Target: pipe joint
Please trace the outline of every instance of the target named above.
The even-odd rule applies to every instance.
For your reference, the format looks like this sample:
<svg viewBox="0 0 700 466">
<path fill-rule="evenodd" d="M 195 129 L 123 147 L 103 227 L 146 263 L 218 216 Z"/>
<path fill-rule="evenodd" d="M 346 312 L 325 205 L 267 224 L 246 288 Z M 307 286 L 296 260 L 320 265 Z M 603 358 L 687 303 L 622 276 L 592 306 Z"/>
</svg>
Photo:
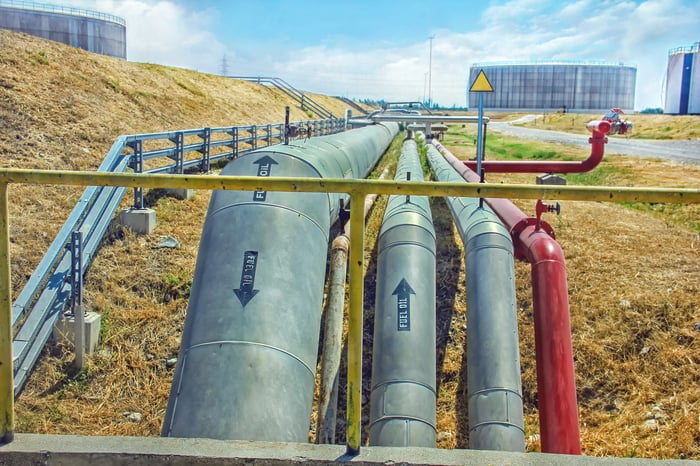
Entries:
<svg viewBox="0 0 700 466">
<path fill-rule="evenodd" d="M 529 262 L 530 253 L 526 242 L 520 241 L 520 235 L 531 226 L 533 231 L 530 234 L 540 231 L 548 235 L 553 241 L 555 238 L 555 234 L 554 230 L 547 222 L 535 217 L 526 217 L 517 222 L 511 229 L 510 232 L 515 249 L 515 257 L 519 260 L 524 260 Z"/>
</svg>

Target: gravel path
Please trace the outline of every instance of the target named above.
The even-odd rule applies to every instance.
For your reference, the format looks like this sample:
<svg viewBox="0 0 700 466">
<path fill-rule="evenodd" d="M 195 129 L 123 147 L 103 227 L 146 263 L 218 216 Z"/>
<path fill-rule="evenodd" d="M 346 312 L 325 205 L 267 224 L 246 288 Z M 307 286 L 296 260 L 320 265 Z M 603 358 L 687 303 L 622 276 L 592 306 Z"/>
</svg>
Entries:
<svg viewBox="0 0 700 466">
<path fill-rule="evenodd" d="M 609 136 L 605 149 L 606 153 L 614 153 L 649 158 L 656 158 L 687 163 L 700 164 L 700 140 L 643 140 L 627 139 L 622 136 Z M 488 130 L 526 139 L 530 139 L 582 146 L 589 146 L 588 136 L 561 132 L 528 128 L 513 125 L 514 122 L 489 122 Z M 516 121 L 521 122 L 526 121 L 526 116 Z"/>
</svg>

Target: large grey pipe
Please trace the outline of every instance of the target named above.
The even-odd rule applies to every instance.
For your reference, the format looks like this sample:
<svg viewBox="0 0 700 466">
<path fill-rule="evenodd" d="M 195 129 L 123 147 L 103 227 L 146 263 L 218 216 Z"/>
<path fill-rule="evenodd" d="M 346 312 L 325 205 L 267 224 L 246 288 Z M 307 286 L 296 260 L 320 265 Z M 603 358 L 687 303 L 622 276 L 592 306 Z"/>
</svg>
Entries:
<svg viewBox="0 0 700 466">
<path fill-rule="evenodd" d="M 435 255 L 436 243 L 429 201 L 425 196 L 394 195 L 389 198 L 378 241 L 376 299 L 374 325 L 373 361 L 370 406 L 370 444 L 384 446 L 407 446 L 436 447 L 436 348 L 435 303 Z M 404 144 L 394 180 L 423 180 L 423 173 L 415 141 L 407 140 Z"/>
<path fill-rule="evenodd" d="M 307 442 L 312 403 L 330 225 L 336 217 L 344 194 L 229 191 L 216 191 L 212 197 L 203 229 L 181 346 L 162 432 L 163 436 L 291 442 Z M 334 135 L 268 147 L 234 160 L 222 171 L 223 175 L 352 178 L 365 178 L 388 146 L 397 131 L 397 125 L 377 125 Z"/>
<path fill-rule="evenodd" d="M 524 427 L 516 308 L 513 247 L 509 233 L 488 206 L 480 207 L 478 198 L 446 198 L 464 244 L 467 285 L 467 385 L 470 434 L 469 439 L 470 448 L 483 450 L 524 451 Z M 464 181 L 432 145 L 428 145 L 428 160 L 437 180 L 453 182 Z"/>
</svg>

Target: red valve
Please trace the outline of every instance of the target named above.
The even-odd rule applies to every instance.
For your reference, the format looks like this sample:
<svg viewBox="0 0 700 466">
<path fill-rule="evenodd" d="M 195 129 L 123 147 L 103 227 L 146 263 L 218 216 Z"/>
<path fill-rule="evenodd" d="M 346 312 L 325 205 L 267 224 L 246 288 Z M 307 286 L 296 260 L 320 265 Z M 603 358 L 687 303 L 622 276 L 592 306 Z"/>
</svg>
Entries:
<svg viewBox="0 0 700 466">
<path fill-rule="evenodd" d="M 536 210 L 537 224 L 539 225 L 542 223 L 541 218 L 541 214 L 548 212 L 554 212 L 558 215 L 560 214 L 561 210 L 560 204 L 558 202 L 554 205 L 549 205 L 542 202 L 542 200 L 538 200 L 536 204 Z"/>
</svg>

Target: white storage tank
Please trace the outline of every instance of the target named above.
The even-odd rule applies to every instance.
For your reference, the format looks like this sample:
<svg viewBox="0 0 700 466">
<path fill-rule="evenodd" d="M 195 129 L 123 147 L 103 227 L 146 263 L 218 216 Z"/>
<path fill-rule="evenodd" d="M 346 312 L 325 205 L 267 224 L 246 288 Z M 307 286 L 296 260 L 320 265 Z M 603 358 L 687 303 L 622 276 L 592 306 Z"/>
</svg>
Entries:
<svg viewBox="0 0 700 466">
<path fill-rule="evenodd" d="M 0 0 L 0 28 L 20 32 L 66 44 L 75 47 L 101 54 L 126 59 L 126 24 L 123 18 L 95 11 L 58 5 L 19 0 Z"/>
<path fill-rule="evenodd" d="M 628 65 L 586 61 L 535 61 L 517 62 L 477 63 L 471 66 L 469 83 L 467 88 L 469 108 L 478 107 L 478 93 L 469 92 L 469 87 L 482 69 L 493 88 L 493 92 L 485 92 L 483 96 L 484 108 L 491 110 L 508 111 L 534 110 L 541 111 L 567 111 L 587 113 L 597 113 L 607 111 L 613 107 L 619 107 L 626 111 L 633 111 L 634 105 L 636 78 L 636 67 Z"/>
<path fill-rule="evenodd" d="M 671 114 L 700 114 L 700 41 L 689 47 L 682 47 L 670 50 L 669 52 L 665 86 L 665 96 L 664 113 Z"/>
</svg>

